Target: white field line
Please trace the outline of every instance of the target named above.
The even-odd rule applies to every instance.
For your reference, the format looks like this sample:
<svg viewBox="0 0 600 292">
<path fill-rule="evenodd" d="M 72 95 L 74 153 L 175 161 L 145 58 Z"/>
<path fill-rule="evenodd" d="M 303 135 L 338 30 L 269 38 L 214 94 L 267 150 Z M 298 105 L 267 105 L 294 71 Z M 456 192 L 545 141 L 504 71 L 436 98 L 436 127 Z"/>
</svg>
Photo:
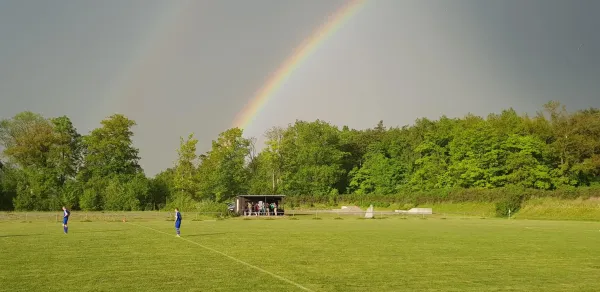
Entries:
<svg viewBox="0 0 600 292">
<path fill-rule="evenodd" d="M 278 275 L 243 261 L 231 256 L 219 251 L 183 237 L 180 238 L 205 249 L 221 255 L 241 264 L 257 270 L 264 273 L 269 275 L 275 278 L 293 285 L 303 290 L 312 292 L 313 291 L 297 283 Z M 172 236 L 172 234 L 146 226 L 133 223 L 127 222 L 129 224 L 145 228 L 161 233 Z"/>
</svg>

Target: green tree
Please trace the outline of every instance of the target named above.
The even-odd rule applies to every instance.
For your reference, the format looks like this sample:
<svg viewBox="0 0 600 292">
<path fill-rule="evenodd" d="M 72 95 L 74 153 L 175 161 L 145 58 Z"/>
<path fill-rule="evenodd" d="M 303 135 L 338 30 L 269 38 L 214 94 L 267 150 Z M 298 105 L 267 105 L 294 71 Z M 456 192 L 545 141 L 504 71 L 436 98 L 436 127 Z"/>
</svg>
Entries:
<svg viewBox="0 0 600 292">
<path fill-rule="evenodd" d="M 83 144 L 85 148 L 84 164 L 82 171 L 85 176 L 93 176 L 106 177 L 114 175 L 134 175 L 141 172 L 141 168 L 138 163 L 139 159 L 139 150 L 133 146 L 133 133 L 131 128 L 137 124 L 133 121 L 121 114 L 115 114 L 102 121 L 102 127 L 95 129 L 87 136 L 83 137 Z"/>
<path fill-rule="evenodd" d="M 186 140 L 180 137 L 180 148 L 178 151 L 178 160 L 175 167 L 174 186 L 177 191 L 193 198 L 196 194 L 197 190 L 196 173 L 196 168 L 195 163 L 197 158 L 196 151 L 196 147 L 198 140 L 193 138 L 193 134 L 190 134 Z"/>
<path fill-rule="evenodd" d="M 17 183 L 16 192 L 14 199 L 14 207 L 19 210 L 54 210 L 65 204 L 72 205 L 73 200 L 69 196 L 78 193 L 70 191 L 79 163 L 80 154 L 79 149 L 79 135 L 68 118 L 64 117 L 47 120 L 40 115 L 29 112 L 23 112 L 10 119 L 0 121 L 0 140 L 5 147 L 4 154 L 13 162 L 19 166 L 19 174 L 16 179 Z M 69 194 L 65 193 L 68 179 L 69 181 Z"/>
<path fill-rule="evenodd" d="M 36 211 L 59 210 L 62 204 L 60 195 L 61 191 L 57 178 L 50 172 L 43 168 L 28 167 L 23 169 L 23 170 L 18 177 L 17 190 L 17 194 L 13 202 L 16 210 L 32 210 Z"/>
<path fill-rule="evenodd" d="M 457 121 L 443 116 L 438 122 L 425 119 L 417 120 L 414 131 L 418 141 L 422 141 L 413 149 L 416 157 L 414 164 L 414 170 L 409 180 L 409 185 L 415 190 L 439 189 L 452 187 L 452 182 L 448 170 L 450 166 L 450 148 L 449 144 L 453 141 L 457 125 Z"/>
<path fill-rule="evenodd" d="M 163 209 L 166 205 L 169 198 L 172 202 L 176 192 L 175 189 L 174 179 L 175 177 L 175 172 L 174 168 L 169 168 L 157 174 L 154 178 L 149 180 L 149 202 L 154 206 L 153 209 Z"/>
<path fill-rule="evenodd" d="M 546 144 L 538 138 L 533 136 L 528 136 L 512 135 L 504 141 L 502 147 L 507 153 L 505 165 L 505 175 L 500 178 L 505 181 L 506 185 L 514 185 L 527 188 L 548 189 L 553 188 L 553 181 L 551 176 L 550 169 L 545 163 L 545 158 L 548 154 L 549 150 Z"/>
<path fill-rule="evenodd" d="M 46 167 L 50 148 L 54 143 L 53 128 L 51 122 L 40 115 L 30 112 L 23 112 L 16 115 L 11 119 L 4 119 L 0 121 L 0 141 L 4 147 L 4 154 L 13 162 L 24 168 L 27 167 Z"/>
<path fill-rule="evenodd" d="M 67 179 L 74 179 L 81 164 L 81 136 L 77 131 L 68 117 L 62 116 L 63 117 L 55 118 L 50 120 L 53 125 L 54 142 L 49 150 L 49 162 L 59 178 L 61 185 L 65 183 Z"/>
<path fill-rule="evenodd" d="M 146 199 L 149 189 L 148 183 L 143 175 L 139 174 L 137 175 L 129 176 L 127 180 L 114 175 L 108 182 L 107 186 L 103 193 L 103 209 L 106 210 L 133 211 L 141 210 L 145 205 Z M 146 209 L 152 209 L 151 205 Z"/>
<path fill-rule="evenodd" d="M 0 210 L 14 210 L 13 200 L 16 196 L 17 190 L 17 176 L 19 170 L 15 168 L 7 163 L 0 162 Z"/>
<path fill-rule="evenodd" d="M 144 204 L 148 195 L 147 180 L 141 179 L 143 172 L 139 164 L 138 149 L 134 147 L 132 139 L 133 135 L 131 128 L 136 125 L 134 121 L 120 114 L 114 114 L 101 122 L 102 127 L 95 129 L 87 136 L 83 137 L 84 154 L 83 159 L 83 165 L 78 175 L 78 180 L 84 183 L 82 196 L 80 203 L 82 209 L 91 210 L 107 209 L 112 210 L 137 210 Z M 135 181 L 136 187 L 130 184 Z M 137 186 L 146 183 L 145 187 Z"/>
<path fill-rule="evenodd" d="M 409 134 L 407 129 L 392 128 L 382 133 L 379 138 L 368 147 L 368 151 L 364 156 L 364 162 L 360 167 L 356 166 L 350 173 L 349 192 L 361 194 L 391 194 L 399 192 L 405 185 L 410 173 L 411 166 L 414 164 L 415 157 Z"/>
<path fill-rule="evenodd" d="M 258 154 L 255 158 L 250 161 L 248 169 L 249 169 L 249 183 L 248 190 L 249 194 L 276 194 L 279 186 L 279 172 L 273 168 L 273 162 L 268 155 L 268 152 L 264 151 Z"/>
<path fill-rule="evenodd" d="M 569 146 L 567 151 L 570 163 L 570 177 L 578 181 L 578 185 L 589 185 L 599 183 L 600 179 L 598 175 L 600 172 L 600 111 L 595 109 L 588 109 L 573 113 L 569 118 L 570 131 L 566 138 L 567 142 Z"/>
<path fill-rule="evenodd" d="M 339 129 L 325 122 L 318 120 L 314 122 L 298 121 L 284 132 L 280 151 L 284 167 L 282 177 L 282 189 L 284 193 L 295 195 L 300 194 L 317 195 L 328 195 L 332 192 L 336 193 L 340 191 L 336 187 L 345 174 L 344 165 L 344 158 L 349 154 L 341 149 L 341 139 Z"/>
<path fill-rule="evenodd" d="M 232 128 L 220 134 L 217 140 L 212 142 L 212 149 L 205 154 L 201 156 L 201 161 L 198 172 L 199 178 L 199 189 L 202 198 L 211 199 L 221 202 L 241 193 L 245 193 L 248 188 L 248 182 L 249 174 L 247 166 L 247 162 L 250 154 L 250 149 L 251 143 L 249 139 L 243 138 L 241 129 L 237 128 Z"/>
<path fill-rule="evenodd" d="M 285 129 L 278 127 L 273 127 L 265 133 L 266 142 L 265 142 L 266 146 L 262 153 L 261 158 L 258 162 L 258 166 L 262 167 L 261 170 L 263 171 L 262 175 L 263 182 L 270 181 L 270 188 L 262 188 L 267 193 L 271 193 L 275 194 L 279 192 L 281 188 L 280 187 L 284 166 L 283 156 L 281 152 L 282 142 L 284 138 Z"/>
<path fill-rule="evenodd" d="M 99 187 L 101 185 L 97 180 L 93 179 L 88 182 L 83 190 L 83 194 L 80 198 L 79 203 L 80 208 L 85 211 L 95 211 L 102 210 L 103 206 L 102 193 L 100 192 L 104 191 L 105 187 L 103 187 L 101 191 Z"/>
</svg>

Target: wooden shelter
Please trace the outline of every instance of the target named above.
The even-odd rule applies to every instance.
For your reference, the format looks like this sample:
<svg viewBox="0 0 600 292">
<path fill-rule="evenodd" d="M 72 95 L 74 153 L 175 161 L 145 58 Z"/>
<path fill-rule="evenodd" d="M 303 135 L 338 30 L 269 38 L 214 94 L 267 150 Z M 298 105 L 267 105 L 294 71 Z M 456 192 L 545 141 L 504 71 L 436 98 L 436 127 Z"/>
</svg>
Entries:
<svg viewBox="0 0 600 292">
<path fill-rule="evenodd" d="M 283 195 L 239 195 L 235 198 L 234 209 L 234 213 L 240 215 L 244 215 L 247 210 L 248 203 L 258 204 L 261 202 L 264 204 L 269 204 L 274 203 L 278 206 L 277 211 L 277 216 L 285 215 L 284 214 L 283 204 L 285 196 Z"/>
</svg>

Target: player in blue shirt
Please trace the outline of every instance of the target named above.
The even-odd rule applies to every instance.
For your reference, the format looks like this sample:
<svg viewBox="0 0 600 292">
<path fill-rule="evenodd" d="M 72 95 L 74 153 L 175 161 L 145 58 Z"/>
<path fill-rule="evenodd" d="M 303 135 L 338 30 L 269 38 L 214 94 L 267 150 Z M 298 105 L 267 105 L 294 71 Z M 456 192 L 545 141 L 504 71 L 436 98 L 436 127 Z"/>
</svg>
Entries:
<svg viewBox="0 0 600 292">
<path fill-rule="evenodd" d="M 180 229 L 182 218 L 182 217 L 180 213 L 178 208 L 175 208 L 175 225 L 177 237 L 180 237 Z"/>
<path fill-rule="evenodd" d="M 70 214 L 70 211 L 64 206 L 62 207 L 63 213 L 63 229 L 65 234 L 69 233 L 68 232 L 68 225 L 67 225 Z"/>
</svg>

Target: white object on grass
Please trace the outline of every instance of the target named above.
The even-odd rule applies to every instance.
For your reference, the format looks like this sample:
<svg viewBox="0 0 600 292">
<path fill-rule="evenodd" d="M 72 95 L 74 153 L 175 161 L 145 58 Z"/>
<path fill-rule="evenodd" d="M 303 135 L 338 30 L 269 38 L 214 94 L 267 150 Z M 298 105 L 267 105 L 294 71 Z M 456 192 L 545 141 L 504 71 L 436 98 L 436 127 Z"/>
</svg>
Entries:
<svg viewBox="0 0 600 292">
<path fill-rule="evenodd" d="M 370 205 L 365 214 L 365 218 L 369 218 L 369 219 L 374 217 L 374 214 L 373 205 Z"/>
</svg>

